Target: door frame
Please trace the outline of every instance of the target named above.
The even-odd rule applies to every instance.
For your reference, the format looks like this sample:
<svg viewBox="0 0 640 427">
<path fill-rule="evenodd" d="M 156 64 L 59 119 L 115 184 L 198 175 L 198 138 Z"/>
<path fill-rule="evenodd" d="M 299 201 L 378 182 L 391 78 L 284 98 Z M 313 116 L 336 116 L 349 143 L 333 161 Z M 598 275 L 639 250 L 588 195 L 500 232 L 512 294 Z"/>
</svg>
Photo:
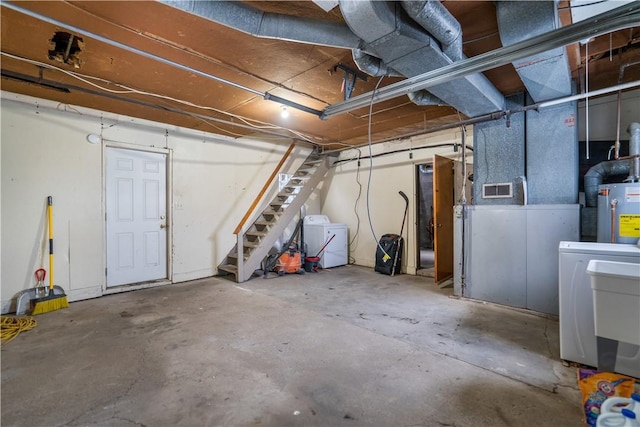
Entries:
<svg viewBox="0 0 640 427">
<path fill-rule="evenodd" d="M 107 212 L 106 203 L 107 181 L 106 173 L 107 169 L 106 164 L 106 152 L 108 148 L 115 148 L 136 151 L 162 154 L 166 154 L 166 208 L 168 229 L 166 235 L 166 250 L 167 278 L 146 282 L 107 287 L 106 274 L 102 274 L 103 280 L 101 286 L 103 295 L 153 287 L 165 285 L 172 283 L 172 256 L 173 226 L 173 203 L 172 196 L 173 192 L 172 185 L 173 180 L 172 171 L 172 158 L 173 150 L 168 148 L 149 147 L 133 144 L 117 142 L 105 142 L 102 146 L 102 202 L 103 266 L 103 272 L 106 272 L 107 264 L 107 237 L 106 216 Z"/>
<path fill-rule="evenodd" d="M 413 164 L 414 182 L 415 189 L 414 214 L 415 221 L 414 222 L 415 229 L 414 230 L 415 252 L 416 273 L 421 270 L 427 270 L 432 269 L 436 266 L 429 268 L 422 268 L 421 263 L 421 256 L 420 237 L 421 229 L 420 225 L 423 220 L 420 210 L 420 205 L 422 204 L 423 200 L 420 195 L 421 189 L 420 174 L 419 167 L 422 165 L 427 165 L 433 170 L 433 160 L 427 161 L 426 159 Z M 431 205 L 433 205 L 433 194 L 432 196 Z M 433 249 L 435 254 L 435 246 Z M 433 183 L 431 185 L 433 188 Z"/>
<path fill-rule="evenodd" d="M 455 199 L 455 176 L 454 172 L 455 164 L 455 160 L 445 156 L 433 154 L 433 195 L 434 217 L 434 253 L 435 257 L 434 266 L 434 281 L 439 285 L 446 285 L 450 279 L 452 283 L 454 272 L 454 253 L 453 249 L 454 241 L 454 223 L 453 219 Z M 445 163 L 451 167 L 451 177 L 446 177 L 447 181 L 444 183 L 438 179 L 439 168 L 437 163 Z M 451 201 L 451 206 L 445 206 L 448 215 L 441 216 L 443 208 L 437 204 L 439 190 L 443 190 L 449 193 L 445 196 L 441 196 Z M 442 237 L 443 230 L 449 230 L 448 237 L 451 237 L 444 244 L 438 240 Z M 445 254 L 441 253 L 444 248 L 448 249 Z M 440 227 L 444 228 L 438 232 Z M 452 185 L 445 185 L 450 182 Z M 438 260 L 441 260 L 440 267 Z"/>
</svg>

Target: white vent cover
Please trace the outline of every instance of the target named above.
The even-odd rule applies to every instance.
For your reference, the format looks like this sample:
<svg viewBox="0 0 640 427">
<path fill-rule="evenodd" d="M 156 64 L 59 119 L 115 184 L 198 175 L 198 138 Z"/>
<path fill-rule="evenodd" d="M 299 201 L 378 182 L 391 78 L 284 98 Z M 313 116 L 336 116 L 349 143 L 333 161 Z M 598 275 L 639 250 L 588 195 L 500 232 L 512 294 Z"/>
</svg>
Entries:
<svg viewBox="0 0 640 427">
<path fill-rule="evenodd" d="M 512 183 L 511 182 L 507 183 L 503 183 L 483 184 L 482 191 L 482 198 L 510 198 L 513 196 L 513 192 Z"/>
</svg>

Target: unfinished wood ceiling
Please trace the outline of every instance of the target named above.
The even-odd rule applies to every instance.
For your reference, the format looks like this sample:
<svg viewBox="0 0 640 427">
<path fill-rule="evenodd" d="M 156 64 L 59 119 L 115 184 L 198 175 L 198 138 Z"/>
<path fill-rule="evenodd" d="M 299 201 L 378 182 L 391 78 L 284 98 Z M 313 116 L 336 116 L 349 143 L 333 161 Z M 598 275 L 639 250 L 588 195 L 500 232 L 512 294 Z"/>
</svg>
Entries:
<svg viewBox="0 0 640 427">
<path fill-rule="evenodd" d="M 235 137 L 263 132 L 302 137 L 326 147 L 335 148 L 366 143 L 369 131 L 369 107 L 324 119 L 289 107 L 290 117 L 285 119 L 280 116 L 282 104 L 264 99 L 261 93 L 268 93 L 319 110 L 344 99 L 342 70 L 336 67 L 339 63 L 356 70 L 350 50 L 255 37 L 155 1 L 22 1 L 13 3 L 38 15 L 33 17 L 2 5 L 2 90 Z M 589 45 L 589 90 L 612 86 L 620 82 L 640 79 L 640 67 L 632 64 L 640 60 L 640 29 L 636 27 L 596 38 Z M 403 96 L 374 105 L 371 126 L 371 139 L 375 142 L 415 133 L 465 118 L 450 106 L 417 106 Z M 463 52 L 470 57 L 501 47 L 494 1 L 445 1 L 444 5 L 461 24 L 463 32 Z M 339 8 L 326 12 L 311 1 L 255 1 L 246 4 L 261 10 L 325 21 L 344 22 Z M 504 96 L 522 91 L 525 87 L 511 64 L 484 72 L 489 79 Z M 582 92 L 587 54 L 585 46 L 572 45 L 567 48 L 573 77 Z M 181 69 L 74 31 L 74 27 L 185 66 Z M 367 81 L 357 80 L 352 96 L 372 92 L 380 78 L 370 76 Z M 253 89 L 252 93 L 188 70 L 193 70 Z M 571 23 L 566 1 L 559 6 L 563 25 Z M 401 79 L 383 78 L 381 88 Z M 45 22 L 41 17 L 48 17 L 58 22 Z"/>
</svg>

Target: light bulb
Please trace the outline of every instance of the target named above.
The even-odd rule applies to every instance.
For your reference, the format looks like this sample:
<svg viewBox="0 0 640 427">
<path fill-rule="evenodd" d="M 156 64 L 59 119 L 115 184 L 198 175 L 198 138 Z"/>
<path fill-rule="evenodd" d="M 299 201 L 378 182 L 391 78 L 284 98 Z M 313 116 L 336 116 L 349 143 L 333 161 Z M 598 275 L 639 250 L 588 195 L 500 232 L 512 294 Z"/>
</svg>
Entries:
<svg viewBox="0 0 640 427">
<path fill-rule="evenodd" d="M 94 144 L 98 144 L 102 142 L 102 138 L 100 135 L 94 134 L 92 134 L 94 133 L 87 135 L 87 139 L 90 143 Z"/>
<path fill-rule="evenodd" d="M 282 108 L 281 106 L 281 112 L 280 114 L 282 118 L 288 118 L 290 114 L 288 110 L 284 105 Z"/>
</svg>

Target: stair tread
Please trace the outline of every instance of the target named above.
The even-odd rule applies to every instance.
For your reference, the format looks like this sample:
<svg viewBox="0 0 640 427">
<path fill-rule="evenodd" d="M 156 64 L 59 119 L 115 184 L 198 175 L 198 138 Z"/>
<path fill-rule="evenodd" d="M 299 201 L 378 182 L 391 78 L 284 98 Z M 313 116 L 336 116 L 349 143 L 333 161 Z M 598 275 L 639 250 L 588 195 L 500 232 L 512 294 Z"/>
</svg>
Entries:
<svg viewBox="0 0 640 427">
<path fill-rule="evenodd" d="M 264 214 L 273 216 L 278 215 L 279 215 L 283 212 L 282 210 L 278 211 L 273 210 L 269 209 L 266 210 L 261 213 Z"/>
<path fill-rule="evenodd" d="M 217 268 L 222 271 L 234 274 L 237 281 L 245 281 L 252 269 L 257 268 L 262 256 L 272 247 L 270 243 L 273 236 L 273 227 L 278 225 L 280 221 L 291 217 L 293 213 L 289 208 L 300 205 L 300 198 L 296 197 L 301 193 L 307 194 L 305 188 L 312 183 L 316 186 L 333 162 L 325 156 L 313 155 L 304 160 L 301 166 L 294 172 L 289 181 L 281 190 L 277 192 L 273 199 L 261 213 L 260 219 L 254 221 L 249 231 L 245 231 L 242 242 L 243 252 L 242 256 L 245 261 L 241 271 L 237 265 L 240 261 L 236 249 L 225 258 L 224 263 Z"/>
<path fill-rule="evenodd" d="M 236 251 L 234 249 L 234 251 L 228 254 L 227 257 L 233 259 L 237 261 L 238 256 Z M 244 259 L 247 259 L 247 257 L 245 254 Z"/>
</svg>

